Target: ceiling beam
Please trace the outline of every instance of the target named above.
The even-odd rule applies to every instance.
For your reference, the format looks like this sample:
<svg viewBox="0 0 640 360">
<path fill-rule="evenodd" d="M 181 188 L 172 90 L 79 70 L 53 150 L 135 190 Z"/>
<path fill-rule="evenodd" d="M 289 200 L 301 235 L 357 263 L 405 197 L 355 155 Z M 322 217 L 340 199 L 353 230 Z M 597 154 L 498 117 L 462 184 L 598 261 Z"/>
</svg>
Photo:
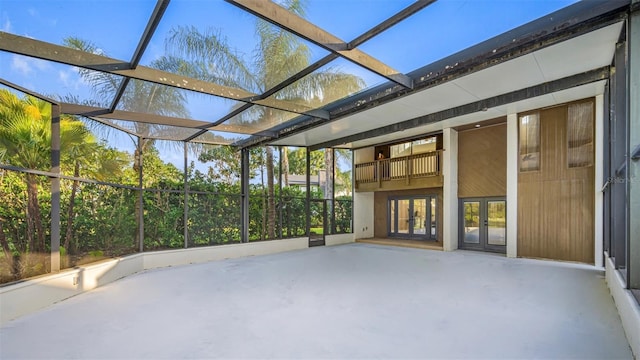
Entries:
<svg viewBox="0 0 640 360">
<path fill-rule="evenodd" d="M 187 128 L 194 129 L 203 129 L 202 134 L 208 130 L 249 135 L 256 133 L 256 128 L 246 125 L 221 124 L 214 127 L 209 126 L 210 122 L 199 120 L 172 117 L 154 114 L 117 110 L 110 112 L 110 109 L 69 103 L 61 103 L 61 112 L 65 114 L 83 116 L 98 119 L 120 120 L 143 123 Z"/>
<path fill-rule="evenodd" d="M 170 0 L 158 0 L 153 12 L 141 37 L 141 38 L 129 64 L 131 69 L 135 69 L 138 65 L 166 9 Z M 115 110 L 131 78 L 125 78 L 120 84 L 113 99 L 110 107 L 111 111 Z"/>
<path fill-rule="evenodd" d="M 106 119 L 101 119 L 93 117 L 86 117 L 85 115 L 85 119 L 86 118 L 99 123 L 105 126 L 107 126 L 112 128 L 118 130 L 135 137 L 138 137 L 139 135 L 132 131 L 123 127 L 117 125 L 105 120 Z"/>
<path fill-rule="evenodd" d="M 31 90 L 22 87 L 18 85 L 1 78 L 0 79 L 0 84 L 1 84 L 8 87 L 23 93 L 29 95 L 46 102 L 53 104 L 59 105 L 59 102 Z"/>
<path fill-rule="evenodd" d="M 375 58 L 357 49 L 349 49 L 346 42 L 299 16 L 288 11 L 284 8 L 271 1 L 257 0 L 225 0 L 228 2 L 269 22 L 311 42 L 354 63 L 380 75 L 406 88 L 413 88 L 413 83 L 412 79 L 387 65 Z"/>
<path fill-rule="evenodd" d="M 313 151 L 324 148 L 328 148 L 353 142 L 372 138 L 406 130 L 482 111 L 504 105 L 552 93 L 599 81 L 608 79 L 610 72 L 609 66 L 601 68 L 533 86 L 485 99 L 433 113 L 418 117 L 408 120 L 336 139 L 313 145 L 308 148 Z"/>
<path fill-rule="evenodd" d="M 220 85 L 201 80 L 195 79 L 144 66 L 139 66 L 135 69 L 131 69 L 130 63 L 115 59 L 45 42 L 0 31 L 0 50 L 22 55 L 107 73 L 123 76 L 154 83 L 243 102 L 247 102 L 275 109 L 301 114 L 312 113 L 315 117 L 314 109 L 306 105 L 270 98 L 261 100 L 259 95 L 240 89 Z"/>
</svg>

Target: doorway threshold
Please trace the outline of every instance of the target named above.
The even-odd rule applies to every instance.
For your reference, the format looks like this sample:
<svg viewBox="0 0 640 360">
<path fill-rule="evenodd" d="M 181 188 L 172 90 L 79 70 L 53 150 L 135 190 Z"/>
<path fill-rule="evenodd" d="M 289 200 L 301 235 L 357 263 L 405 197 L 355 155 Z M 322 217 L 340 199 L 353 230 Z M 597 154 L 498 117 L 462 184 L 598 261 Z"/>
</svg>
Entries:
<svg viewBox="0 0 640 360">
<path fill-rule="evenodd" d="M 438 242 L 431 241 L 411 240 L 404 239 L 382 238 L 368 238 L 366 239 L 357 239 L 356 242 L 363 243 L 375 244 L 380 245 L 397 246 L 401 247 L 418 248 L 432 250 L 443 251 L 442 243 Z"/>
</svg>

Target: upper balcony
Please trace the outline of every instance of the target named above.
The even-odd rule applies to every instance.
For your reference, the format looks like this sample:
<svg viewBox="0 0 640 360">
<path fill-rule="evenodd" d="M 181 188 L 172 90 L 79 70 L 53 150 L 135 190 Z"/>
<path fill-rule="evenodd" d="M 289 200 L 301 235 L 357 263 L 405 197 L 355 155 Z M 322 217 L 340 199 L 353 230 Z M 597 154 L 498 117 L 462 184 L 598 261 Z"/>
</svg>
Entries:
<svg viewBox="0 0 640 360">
<path fill-rule="evenodd" d="M 361 163 L 355 165 L 355 187 L 356 191 L 400 190 L 405 189 L 441 187 L 443 183 L 441 170 L 443 149 L 434 151 L 405 156 L 384 159 Z"/>
</svg>

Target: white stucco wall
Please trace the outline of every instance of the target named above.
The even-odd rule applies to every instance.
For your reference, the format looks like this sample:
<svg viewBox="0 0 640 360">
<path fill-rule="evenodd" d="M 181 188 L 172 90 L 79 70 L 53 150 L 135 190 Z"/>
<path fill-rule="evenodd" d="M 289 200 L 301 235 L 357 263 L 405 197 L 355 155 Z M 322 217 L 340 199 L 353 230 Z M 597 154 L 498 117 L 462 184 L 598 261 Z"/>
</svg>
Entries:
<svg viewBox="0 0 640 360">
<path fill-rule="evenodd" d="M 102 261 L 98 263 L 79 266 L 73 269 L 64 270 L 59 273 L 34 278 L 0 288 L 0 325 L 10 320 L 33 312 L 63 300 L 143 270 L 143 254 L 135 254 L 126 257 Z"/>
<path fill-rule="evenodd" d="M 612 259 L 606 256 L 605 269 L 606 281 L 617 308 L 621 321 L 631 348 L 635 357 L 640 359 L 640 306 L 628 289 L 625 289 L 625 282 L 617 270 L 616 272 Z"/>
<path fill-rule="evenodd" d="M 144 256 L 144 270 L 170 266 L 175 266 L 199 263 L 240 257 L 261 255 L 300 249 L 308 248 L 308 237 L 266 241 L 234 244 L 196 248 L 169 250 L 145 253 Z"/>
<path fill-rule="evenodd" d="M 60 273 L 43 276 L 0 288 L 0 326 L 8 321 L 28 314 L 63 300 L 144 270 L 170 266 L 176 266 L 225 259 L 268 254 L 308 248 L 308 237 L 249 243 L 235 244 L 196 248 L 172 250 L 135 254 L 120 258 L 112 259 L 93 264 L 79 266 L 73 269 L 64 270 Z"/>
<path fill-rule="evenodd" d="M 594 265 L 598 267 L 603 267 L 603 245 L 604 240 L 603 236 L 604 232 L 604 196 L 602 189 L 604 182 L 604 121 L 604 95 L 597 95 L 595 99 L 595 174 L 594 189 L 595 195 L 594 200 L 594 249 L 595 261 Z"/>
<path fill-rule="evenodd" d="M 374 236 L 374 192 L 355 192 L 353 196 L 354 216 L 354 239 L 370 238 Z"/>
<path fill-rule="evenodd" d="M 325 245 L 328 246 L 339 245 L 344 244 L 351 243 L 355 242 L 355 236 L 352 232 L 351 234 L 342 234 L 326 235 L 325 238 Z"/>
<path fill-rule="evenodd" d="M 443 177 L 444 181 L 443 186 L 443 251 L 451 251 L 458 248 L 458 175 L 458 135 L 456 131 L 450 128 L 443 129 Z"/>
</svg>

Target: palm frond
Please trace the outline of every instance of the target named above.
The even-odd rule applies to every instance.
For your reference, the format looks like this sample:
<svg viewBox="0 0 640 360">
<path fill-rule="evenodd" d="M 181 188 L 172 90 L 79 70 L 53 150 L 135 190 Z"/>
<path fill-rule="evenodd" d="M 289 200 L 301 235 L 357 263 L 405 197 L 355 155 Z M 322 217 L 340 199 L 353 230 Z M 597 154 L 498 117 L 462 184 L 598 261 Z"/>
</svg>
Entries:
<svg viewBox="0 0 640 360">
<path fill-rule="evenodd" d="M 114 95 L 123 79 L 123 78 L 117 75 L 82 68 L 78 68 L 78 73 L 91 87 L 94 93 L 95 99 L 111 99 Z M 94 44 L 88 41 L 75 37 L 70 37 L 63 40 L 63 44 L 67 47 L 98 55 L 107 55 Z M 110 105 L 105 103 L 101 103 L 101 106 L 105 106 Z"/>
<path fill-rule="evenodd" d="M 179 69 L 188 71 L 185 75 L 197 75 L 199 79 L 207 81 L 216 80 L 218 84 L 237 87 L 250 91 L 255 91 L 256 87 L 255 77 L 248 67 L 243 55 L 229 46 L 226 39 L 219 30 L 211 28 L 202 32 L 193 26 L 189 27 L 179 26 L 171 29 L 165 42 L 165 47 L 167 51 L 174 59 L 178 58 L 183 60 Z"/>
</svg>

